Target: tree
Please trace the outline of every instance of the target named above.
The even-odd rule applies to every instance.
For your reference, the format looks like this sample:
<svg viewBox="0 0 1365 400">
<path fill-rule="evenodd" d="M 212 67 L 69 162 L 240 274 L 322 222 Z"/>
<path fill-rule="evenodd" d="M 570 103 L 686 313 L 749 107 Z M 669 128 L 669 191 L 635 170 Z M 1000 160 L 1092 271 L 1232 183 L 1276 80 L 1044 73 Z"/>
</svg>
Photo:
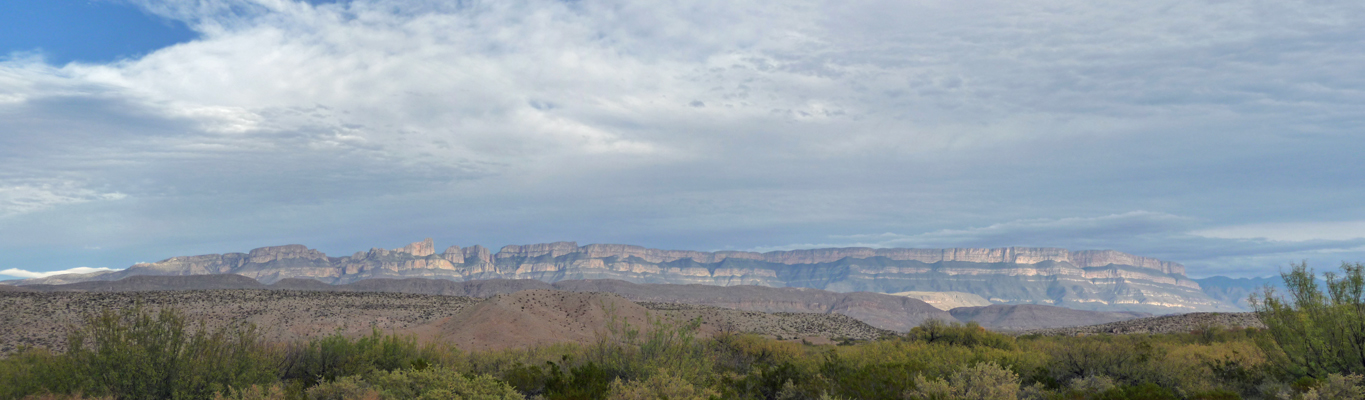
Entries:
<svg viewBox="0 0 1365 400">
<path fill-rule="evenodd" d="M 1306 262 L 1292 265 L 1292 270 L 1281 274 L 1286 286 L 1286 296 L 1279 296 L 1273 288 L 1265 287 L 1260 295 L 1251 295 L 1250 302 L 1261 321 L 1266 325 L 1268 336 L 1257 342 L 1270 358 L 1292 375 L 1324 379 L 1330 374 L 1365 374 L 1365 263 L 1343 263 L 1341 276 L 1330 272 L 1325 274 L 1326 293 L 1320 289 L 1314 271 L 1308 268 Z"/>
<path fill-rule="evenodd" d="M 108 309 L 87 319 L 85 326 L 72 331 L 68 337 L 69 349 L 66 356 L 74 365 L 77 375 L 88 380 L 89 391 L 98 394 L 107 394 L 122 399 L 163 399 L 208 398 L 216 392 L 274 381 L 277 377 L 275 368 L 264 353 L 261 336 L 252 325 L 210 329 L 201 321 L 197 326 L 191 325 L 183 311 L 173 308 L 164 308 L 154 314 L 140 304 L 118 311 Z"/>
</svg>

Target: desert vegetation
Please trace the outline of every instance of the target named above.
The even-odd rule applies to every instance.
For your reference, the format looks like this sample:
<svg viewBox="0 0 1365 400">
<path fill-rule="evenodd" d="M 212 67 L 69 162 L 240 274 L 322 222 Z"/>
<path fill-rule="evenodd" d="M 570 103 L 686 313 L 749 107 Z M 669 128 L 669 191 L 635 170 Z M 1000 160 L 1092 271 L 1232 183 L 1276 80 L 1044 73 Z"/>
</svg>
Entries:
<svg viewBox="0 0 1365 400">
<path fill-rule="evenodd" d="M 214 327 L 192 320 L 174 308 L 151 309 L 137 305 L 110 308 L 89 317 L 68 335 L 64 352 L 25 348 L 0 360 L 0 399 L 756 399 L 1074 399 L 1361 399 L 1365 359 L 1365 266 L 1347 263 L 1340 274 L 1328 274 L 1324 290 L 1318 287 L 1312 271 L 1303 264 L 1284 274 L 1288 293 L 1264 292 L 1253 301 L 1266 328 L 1225 328 L 1214 323 L 1184 333 L 1092 334 L 1077 336 L 1007 335 L 964 324 L 932 320 L 905 333 L 867 340 L 847 339 L 821 345 L 730 331 L 704 337 L 696 335 L 701 321 L 652 318 L 638 326 L 615 317 L 596 341 L 475 352 L 377 330 L 367 335 L 336 334 L 286 343 L 268 342 L 249 324 Z"/>
</svg>

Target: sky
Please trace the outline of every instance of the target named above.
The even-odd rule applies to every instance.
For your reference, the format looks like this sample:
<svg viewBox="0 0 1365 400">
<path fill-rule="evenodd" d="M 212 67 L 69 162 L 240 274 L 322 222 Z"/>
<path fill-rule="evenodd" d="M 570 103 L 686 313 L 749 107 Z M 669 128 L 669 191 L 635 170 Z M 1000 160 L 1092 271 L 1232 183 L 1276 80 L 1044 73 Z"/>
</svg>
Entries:
<svg viewBox="0 0 1365 400">
<path fill-rule="evenodd" d="M 1365 3 L 1348 1 L 990 1 L 540 1 L 55 0 L 0 3 L 0 273 L 19 278 L 73 269 L 121 268 L 176 256 L 247 251 L 256 247 L 300 243 L 336 256 L 434 238 L 438 247 L 551 242 L 622 243 L 669 249 L 765 251 L 825 247 L 1049 247 L 1117 250 L 1186 264 L 1190 276 L 1266 277 L 1303 260 L 1322 272 L 1365 257 Z"/>
</svg>

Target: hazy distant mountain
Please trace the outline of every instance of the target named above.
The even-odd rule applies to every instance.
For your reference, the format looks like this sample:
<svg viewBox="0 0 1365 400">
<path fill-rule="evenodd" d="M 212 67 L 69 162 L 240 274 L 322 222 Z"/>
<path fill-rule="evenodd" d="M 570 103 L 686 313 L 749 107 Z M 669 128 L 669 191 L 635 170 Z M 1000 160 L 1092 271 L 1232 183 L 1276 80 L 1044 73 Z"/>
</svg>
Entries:
<svg viewBox="0 0 1365 400">
<path fill-rule="evenodd" d="M 1277 292 L 1282 293 L 1285 287 L 1283 281 L 1279 276 L 1260 278 L 1232 278 L 1221 276 L 1214 276 L 1195 280 L 1207 295 L 1214 299 L 1235 305 L 1246 311 L 1250 311 L 1251 307 L 1248 301 L 1250 295 L 1254 293 L 1261 293 L 1263 288 L 1267 286 L 1274 288 Z"/>
<path fill-rule="evenodd" d="M 693 284 L 724 286 L 744 285 L 815 288 L 839 292 L 963 292 L 978 295 L 993 303 L 1054 305 L 1077 309 L 1160 313 L 1235 310 L 1233 306 L 1208 297 L 1179 264 L 1107 250 L 1074 252 L 1055 248 L 946 249 L 887 249 L 851 248 L 781 251 L 762 253 L 726 251 L 718 252 L 659 250 L 627 245 L 595 244 L 581 247 L 571 242 L 502 247 L 496 254 L 478 245 L 467 248 L 453 246 L 438 254 L 430 239 L 395 250 L 375 249 L 345 257 L 332 257 L 301 245 L 265 247 L 246 253 L 176 257 L 154 263 L 135 265 L 122 271 L 89 276 L 59 276 L 23 281 L 18 284 L 68 283 L 72 281 L 115 280 L 134 275 L 181 275 L 240 274 L 268 284 L 296 277 L 332 284 L 344 284 L 376 278 L 434 278 L 458 281 L 497 279 L 532 279 L 547 282 L 590 279 L 612 279 L 638 283 Z"/>
</svg>

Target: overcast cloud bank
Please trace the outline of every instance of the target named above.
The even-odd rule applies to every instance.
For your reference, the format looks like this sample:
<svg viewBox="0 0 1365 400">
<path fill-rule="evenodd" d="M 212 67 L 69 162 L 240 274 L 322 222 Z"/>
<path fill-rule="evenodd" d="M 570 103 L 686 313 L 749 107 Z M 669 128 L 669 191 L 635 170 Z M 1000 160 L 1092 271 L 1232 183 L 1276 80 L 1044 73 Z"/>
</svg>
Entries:
<svg viewBox="0 0 1365 400">
<path fill-rule="evenodd" d="M 367 0 L 318 5 L 282 0 L 130 1 L 155 15 L 184 22 L 201 37 L 133 59 L 105 64 L 50 65 L 31 55 L 15 54 L 0 66 L 0 265 L 41 272 L 81 265 L 122 268 L 136 261 L 300 242 L 337 255 L 431 236 L 452 244 L 514 244 L 567 240 L 706 250 L 841 246 L 1109 248 L 1186 263 L 1194 275 L 1263 276 L 1302 258 L 1320 264 L 1365 259 L 1361 128 L 1365 111 L 1365 5 L 1356 2 L 1024 1 L 977 2 L 709 2 L 551 1 L 449 2 Z"/>
</svg>

